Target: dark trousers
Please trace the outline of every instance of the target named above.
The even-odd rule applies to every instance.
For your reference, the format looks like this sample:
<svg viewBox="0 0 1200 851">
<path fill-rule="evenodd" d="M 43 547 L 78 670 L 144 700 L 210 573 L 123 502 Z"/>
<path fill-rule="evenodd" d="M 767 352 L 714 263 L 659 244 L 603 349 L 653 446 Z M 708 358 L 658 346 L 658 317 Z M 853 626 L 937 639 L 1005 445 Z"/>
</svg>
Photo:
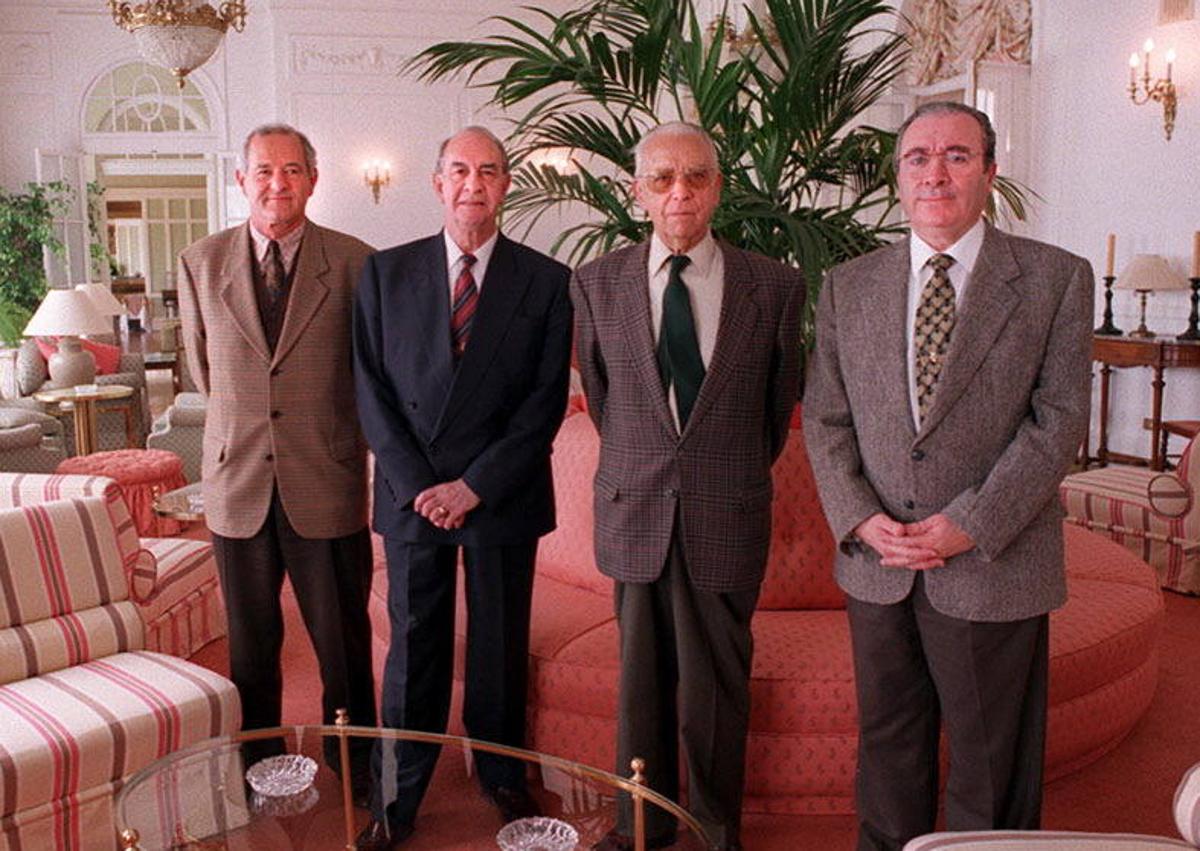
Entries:
<svg viewBox="0 0 1200 851">
<path fill-rule="evenodd" d="M 977 622 L 950 617 L 934 610 L 925 592 L 923 577 L 918 576 L 913 593 L 900 603 L 882 606 L 848 598 L 860 726 L 857 786 L 860 849 L 899 849 L 911 838 L 933 830 L 937 813 L 939 722 L 944 721 L 949 752 L 945 807 L 946 830 L 1037 829 L 1040 824 L 1046 719 L 1048 656 L 1048 615 L 1011 622 Z"/>
<path fill-rule="evenodd" d="M 308 633 L 317 656 L 322 683 L 322 720 L 333 724 L 337 708 L 346 708 L 354 725 L 374 726 L 376 722 L 370 627 L 367 610 L 372 572 L 372 556 L 368 528 L 334 539 L 305 539 L 293 530 L 276 492 L 262 528 L 252 537 L 243 539 L 212 534 L 218 573 L 228 616 L 231 677 L 240 694 L 244 730 L 278 726 L 281 721 L 282 677 L 280 658 L 285 629 L 279 597 L 285 573 L 290 580 Z"/>
<path fill-rule="evenodd" d="M 704 592 L 692 586 L 679 542 L 673 539 L 664 573 L 654 583 L 615 583 L 615 605 L 620 631 L 620 674 L 616 773 L 628 778 L 633 757 L 644 758 L 648 787 L 675 801 L 679 799 L 679 744 L 681 739 L 688 773 L 688 808 L 719 849 L 739 843 L 746 740 L 750 710 L 749 681 L 753 645 L 750 625 L 759 590 L 725 593 Z M 658 839 L 675 831 L 675 822 L 662 811 L 650 806 L 646 814 L 646 836 Z M 632 834 L 630 803 L 626 797 L 619 808 L 618 832 Z"/>
<path fill-rule="evenodd" d="M 441 734 L 446 729 L 451 699 L 455 641 L 454 629 L 458 548 L 385 538 L 389 584 L 388 595 L 391 641 L 384 671 L 381 705 L 383 726 Z M 525 740 L 525 729 L 530 613 L 537 540 L 513 546 L 462 547 L 467 608 L 467 642 L 463 720 L 469 737 L 521 748 Z M 394 748 L 376 748 L 372 766 L 377 782 L 372 808 L 376 818 L 395 824 L 412 824 L 433 772 L 440 749 L 424 743 L 402 742 Z M 524 762 L 476 751 L 474 763 L 483 787 L 525 788 Z"/>
</svg>

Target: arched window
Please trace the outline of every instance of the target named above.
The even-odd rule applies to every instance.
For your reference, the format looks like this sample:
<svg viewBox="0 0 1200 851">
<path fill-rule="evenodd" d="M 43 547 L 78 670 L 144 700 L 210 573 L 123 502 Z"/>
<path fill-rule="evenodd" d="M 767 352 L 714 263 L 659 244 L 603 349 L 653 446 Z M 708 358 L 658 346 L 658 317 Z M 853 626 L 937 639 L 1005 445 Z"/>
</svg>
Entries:
<svg viewBox="0 0 1200 851">
<path fill-rule="evenodd" d="M 133 62 L 116 68 L 96 81 L 86 98 L 83 129 L 85 133 L 208 133 L 212 129 L 208 106 L 203 95 L 191 80 L 185 79 L 183 89 L 179 88 L 174 77 L 165 69 L 142 62 Z"/>
</svg>

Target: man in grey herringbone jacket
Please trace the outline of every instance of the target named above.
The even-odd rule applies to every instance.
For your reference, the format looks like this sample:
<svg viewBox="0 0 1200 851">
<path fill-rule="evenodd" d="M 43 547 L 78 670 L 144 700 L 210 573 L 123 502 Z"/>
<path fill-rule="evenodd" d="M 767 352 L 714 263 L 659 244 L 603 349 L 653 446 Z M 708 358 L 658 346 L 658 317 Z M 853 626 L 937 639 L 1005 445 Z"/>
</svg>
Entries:
<svg viewBox="0 0 1200 851">
<path fill-rule="evenodd" d="M 1088 263 L 1055 247 L 1006 235 L 980 220 L 995 174 L 995 135 L 985 114 L 957 103 L 923 105 L 899 130 L 897 152 L 900 198 L 912 225 L 912 236 L 831 270 L 822 289 L 804 407 L 805 435 L 825 512 L 839 546 L 834 572 L 848 599 L 860 718 L 858 787 L 859 849 L 899 849 L 908 839 L 933 829 L 937 809 L 939 720 L 944 720 L 951 756 L 945 807 L 947 829 L 1034 828 L 1039 823 L 1045 728 L 1048 612 L 1066 600 L 1058 486 L 1087 427 L 1093 280 Z"/>
<path fill-rule="evenodd" d="M 712 142 L 700 128 L 678 123 L 662 125 L 644 137 L 638 148 L 634 193 L 655 224 L 651 242 L 615 251 L 579 269 L 572 280 L 578 359 L 591 415 L 602 438 L 595 483 L 595 550 L 599 570 L 615 579 L 615 600 L 622 641 L 617 772 L 627 774 L 631 757 L 645 757 L 650 787 L 674 799 L 679 791 L 676 736 L 681 735 L 688 768 L 688 806 L 720 848 L 737 848 L 749 707 L 750 623 L 764 571 L 770 536 L 773 461 L 781 451 L 797 396 L 800 310 L 805 293 L 798 270 L 713 240 L 708 225 L 720 195 L 721 179 Z M 630 848 L 628 807 L 623 807 L 617 828 L 596 847 L 604 849 Z M 651 848 L 671 842 L 674 825 L 651 811 L 647 827 Z"/>
</svg>

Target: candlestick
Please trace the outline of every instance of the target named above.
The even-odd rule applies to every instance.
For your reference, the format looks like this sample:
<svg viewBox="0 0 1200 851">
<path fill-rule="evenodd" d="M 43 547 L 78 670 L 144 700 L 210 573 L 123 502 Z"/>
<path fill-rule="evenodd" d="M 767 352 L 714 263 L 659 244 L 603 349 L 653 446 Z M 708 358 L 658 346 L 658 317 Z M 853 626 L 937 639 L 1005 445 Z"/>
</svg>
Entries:
<svg viewBox="0 0 1200 851">
<path fill-rule="evenodd" d="M 1106 240 L 1106 253 L 1105 276 L 1113 276 L 1114 272 L 1115 248 L 1115 234 L 1109 233 Z"/>
<path fill-rule="evenodd" d="M 1103 316 L 1103 324 L 1094 330 L 1094 334 L 1099 335 L 1117 336 L 1123 333 L 1115 324 L 1113 320 L 1113 311 L 1112 306 L 1114 277 L 1111 273 L 1103 277 L 1104 285 L 1104 296 L 1105 306 Z"/>
</svg>

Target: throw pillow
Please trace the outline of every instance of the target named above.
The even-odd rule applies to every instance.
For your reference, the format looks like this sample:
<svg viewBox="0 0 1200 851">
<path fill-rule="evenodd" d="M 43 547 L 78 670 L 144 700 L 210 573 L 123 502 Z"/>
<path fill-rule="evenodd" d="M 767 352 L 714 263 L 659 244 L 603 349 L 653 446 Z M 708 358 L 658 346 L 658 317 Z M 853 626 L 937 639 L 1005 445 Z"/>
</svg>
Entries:
<svg viewBox="0 0 1200 851">
<path fill-rule="evenodd" d="M 40 352 L 37 340 L 28 337 L 19 348 L 16 364 L 16 381 L 19 395 L 23 397 L 32 395 L 45 383 L 49 376 L 46 360 Z"/>
</svg>

